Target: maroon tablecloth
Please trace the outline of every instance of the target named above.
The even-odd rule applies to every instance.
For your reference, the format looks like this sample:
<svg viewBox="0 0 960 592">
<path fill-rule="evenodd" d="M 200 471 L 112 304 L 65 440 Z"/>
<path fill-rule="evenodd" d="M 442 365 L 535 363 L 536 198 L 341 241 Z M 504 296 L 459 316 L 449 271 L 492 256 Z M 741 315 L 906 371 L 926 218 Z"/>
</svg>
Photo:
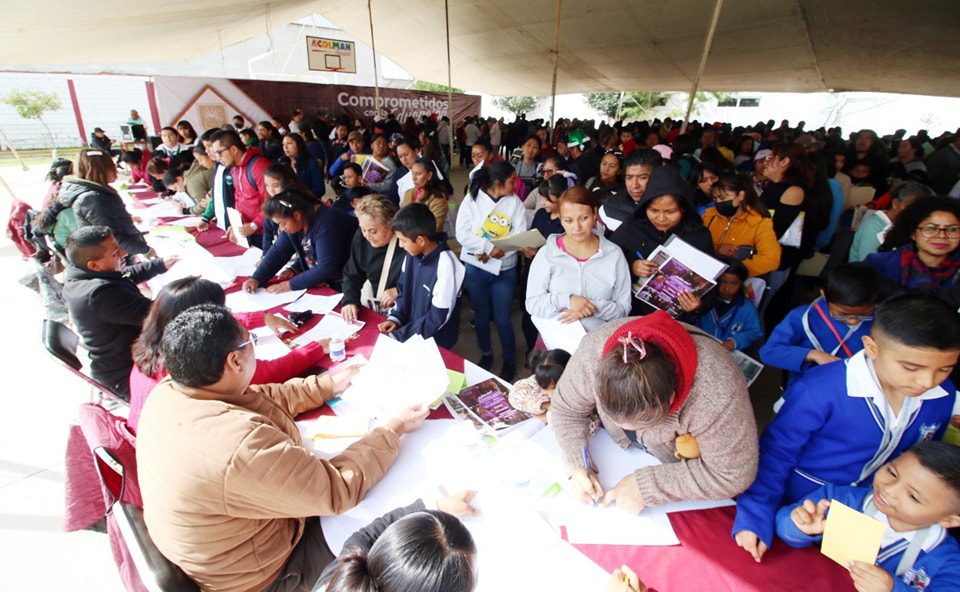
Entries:
<svg viewBox="0 0 960 592">
<path fill-rule="evenodd" d="M 730 534 L 733 522 L 734 507 L 669 514 L 670 519 L 681 545 L 665 547 L 646 547 L 615 545 L 574 545 L 582 552 L 609 572 L 624 564 L 634 569 L 648 586 L 660 592 L 762 592 L 819 591 L 846 592 L 854 590 L 847 571 L 820 554 L 817 548 L 795 550 L 778 541 L 765 556 L 762 564 L 756 564 L 748 554 L 737 547 Z M 377 324 L 385 318 L 366 308 L 361 308 L 358 319 L 366 323 L 355 338 L 346 343 L 348 357 L 361 353 L 369 358 L 379 334 Z M 197 234 L 197 241 L 216 256 L 238 256 L 244 250 L 226 240 L 220 228 Z M 447 368 L 462 372 L 465 360 L 453 352 L 439 348 Z M 329 405 L 300 416 L 304 419 L 333 413 Z M 444 406 L 429 414 L 430 420 L 452 417 Z M 309 290 L 312 294 L 334 295 L 334 290 L 323 287 Z M 321 320 L 318 315 L 301 329 L 306 331 Z M 226 292 L 238 290 L 244 278 L 239 278 Z"/>
</svg>

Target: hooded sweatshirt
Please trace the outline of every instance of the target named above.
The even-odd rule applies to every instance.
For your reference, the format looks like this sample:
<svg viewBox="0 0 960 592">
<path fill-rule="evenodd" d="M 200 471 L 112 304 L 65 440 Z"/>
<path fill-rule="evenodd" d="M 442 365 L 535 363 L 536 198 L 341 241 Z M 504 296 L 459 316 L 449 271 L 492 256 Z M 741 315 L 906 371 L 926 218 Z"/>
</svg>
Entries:
<svg viewBox="0 0 960 592">
<path fill-rule="evenodd" d="M 77 228 L 89 226 L 105 226 L 110 228 L 118 242 L 130 256 L 149 252 L 149 247 L 142 235 L 137 229 L 120 196 L 112 187 L 102 185 L 77 177 L 69 176 L 64 179 L 58 194 L 58 199 L 61 209 L 72 208 Z"/>
<path fill-rule="evenodd" d="M 631 304 L 631 282 L 629 269 L 621 250 L 601 236 L 598 251 L 585 261 L 578 260 L 562 247 L 563 234 L 554 234 L 549 237 L 532 261 L 527 282 L 526 309 L 531 316 L 553 318 L 569 307 L 571 296 L 576 295 L 589 299 L 598 309 L 597 314 L 579 321 L 588 331 L 606 322 L 627 316 Z"/>
</svg>

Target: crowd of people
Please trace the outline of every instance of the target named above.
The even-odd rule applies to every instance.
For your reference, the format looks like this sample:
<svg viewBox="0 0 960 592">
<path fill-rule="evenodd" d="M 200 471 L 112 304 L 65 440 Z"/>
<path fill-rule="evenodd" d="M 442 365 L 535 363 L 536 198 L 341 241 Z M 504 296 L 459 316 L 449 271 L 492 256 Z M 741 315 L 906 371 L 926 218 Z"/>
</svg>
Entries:
<svg viewBox="0 0 960 592">
<path fill-rule="evenodd" d="M 200 232 L 214 226 L 263 250 L 263 257 L 242 290 L 280 292 L 328 285 L 344 292 L 342 316 L 352 322 L 364 306 L 384 315 L 378 330 L 403 341 L 416 334 L 452 349 L 458 344 L 461 310 L 469 312 L 484 370 L 495 366 L 491 324 L 499 334 L 499 377 L 512 384 L 525 361 L 533 376 L 517 382 L 509 401 L 554 426 L 575 497 L 636 512 L 668 502 L 738 497 L 732 541 L 759 562 L 777 538 L 795 548 L 819 542 L 831 500 L 839 500 L 882 521 L 886 529 L 878 563 L 848 566 L 857 591 L 944 590 L 960 587 L 960 548 L 946 529 L 960 526 L 960 449 L 940 442 L 958 418 L 952 374 L 960 354 L 960 133 L 877 134 L 762 122 L 749 127 L 671 121 L 600 123 L 560 119 L 551 130 L 540 121 L 467 118 L 453 130 L 459 166 L 469 168 L 467 189 L 453 187 L 449 120 L 445 117 L 378 121 L 310 119 L 298 108 L 285 125 L 276 119 L 248 128 L 243 118 L 197 135 L 188 121 L 162 130 L 158 148 L 110 153 L 108 145 L 83 149 L 75 163 L 55 162 L 49 196 L 25 235 L 35 248 L 60 251 L 68 264 L 63 295 L 91 357 L 93 378 L 130 401 L 146 522 L 157 547 L 205 590 L 393 590 L 471 590 L 476 583 L 476 547 L 457 515 L 470 512 L 469 491 L 393 511 L 354 537 L 338 559 L 328 553 L 316 515 L 347 511 L 380 479 L 398 454 L 402 435 L 418 428 L 427 410 L 407 409 L 328 462 L 304 449 L 292 417 L 324 404 L 347 386 L 356 370 L 296 379 L 326 354 L 326 343 L 312 344 L 271 362 L 256 361 L 250 329 L 264 322 L 278 333 L 297 329 L 278 315 L 235 315 L 225 308 L 223 288 L 199 277 L 169 283 L 151 302 L 135 285 L 177 263 L 153 255 L 115 188 L 119 166 L 201 218 Z M 673 316 L 640 298 L 638 288 L 661 268 L 654 251 L 676 237 L 725 266 L 706 293 L 680 290 Z M 586 444 L 599 425 L 622 447 L 638 446 L 664 462 L 629 474 L 605 491 Z M 745 353 L 786 374 L 775 417 L 759 437 L 746 379 L 731 352 Z M 532 320 L 538 317 L 580 324 L 587 333 L 574 353 L 547 349 Z M 542 247 L 505 250 L 497 242 L 533 230 L 542 235 Z M 644 589 L 626 566 L 611 580 L 610 590 Z M 512 316 L 519 307 L 527 358 L 519 360 Z M 817 256 L 828 262 L 810 278 L 797 270 Z M 852 189 L 873 188 L 869 203 L 851 203 Z"/>
</svg>

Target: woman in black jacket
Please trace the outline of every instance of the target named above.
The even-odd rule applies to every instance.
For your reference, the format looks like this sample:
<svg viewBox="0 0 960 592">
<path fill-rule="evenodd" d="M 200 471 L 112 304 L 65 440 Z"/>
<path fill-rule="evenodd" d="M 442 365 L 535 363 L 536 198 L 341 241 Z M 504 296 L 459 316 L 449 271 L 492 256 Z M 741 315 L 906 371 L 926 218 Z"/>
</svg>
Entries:
<svg viewBox="0 0 960 592">
<path fill-rule="evenodd" d="M 692 189 L 683 180 L 678 170 L 674 166 L 666 165 L 655 169 L 651 175 L 635 214 L 618 227 L 609 239 L 623 250 L 635 280 L 644 280 L 656 271 L 657 265 L 648 259 L 656 248 L 662 245 L 672 236 L 676 236 L 709 256 L 714 256 L 713 242 L 709 231 L 704 225 L 693 204 Z M 709 310 L 712 290 L 704 301 L 691 294 L 682 297 L 679 302 L 689 317 L 680 320 L 692 320 L 694 316 Z M 653 308 L 634 297 L 632 307 L 632 315 L 648 314 Z"/>
<path fill-rule="evenodd" d="M 75 228 L 90 226 L 106 226 L 111 230 L 117 241 L 129 255 L 148 253 L 150 249 L 141 233 L 137 229 L 120 196 L 110 184 L 118 178 L 116 166 L 109 153 L 100 150 L 84 149 L 79 154 L 77 165 L 78 176 L 69 176 L 64 178 L 58 195 L 59 211 L 57 215 L 58 226 L 64 210 L 70 208 L 75 219 Z"/>
</svg>

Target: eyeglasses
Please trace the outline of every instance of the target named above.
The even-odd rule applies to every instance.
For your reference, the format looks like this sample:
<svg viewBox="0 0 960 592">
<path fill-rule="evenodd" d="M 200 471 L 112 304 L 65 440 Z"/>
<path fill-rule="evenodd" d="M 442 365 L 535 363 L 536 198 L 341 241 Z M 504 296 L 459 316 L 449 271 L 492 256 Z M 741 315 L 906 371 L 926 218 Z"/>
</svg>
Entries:
<svg viewBox="0 0 960 592">
<path fill-rule="evenodd" d="M 830 317 L 835 320 L 839 322 L 866 322 L 871 321 L 874 319 L 873 315 L 838 314 L 830 313 Z"/>
<path fill-rule="evenodd" d="M 249 340 L 245 341 L 238 345 L 235 349 L 237 351 L 244 349 L 248 345 L 252 344 L 255 348 L 259 341 L 258 335 L 251 333 L 249 335 Z"/>
<path fill-rule="evenodd" d="M 551 169 L 545 168 L 541 171 L 546 175 L 549 174 L 553 174 L 557 172 L 557 169 Z"/>
<path fill-rule="evenodd" d="M 222 155 L 223 152 L 228 151 L 230 147 L 226 147 L 219 150 L 213 150 L 213 152 L 219 156 Z"/>
<path fill-rule="evenodd" d="M 938 236 L 942 233 L 945 237 L 953 239 L 960 238 L 960 226 L 948 226 L 926 225 L 926 226 L 917 227 L 919 232 L 924 238 L 933 238 Z"/>
</svg>

